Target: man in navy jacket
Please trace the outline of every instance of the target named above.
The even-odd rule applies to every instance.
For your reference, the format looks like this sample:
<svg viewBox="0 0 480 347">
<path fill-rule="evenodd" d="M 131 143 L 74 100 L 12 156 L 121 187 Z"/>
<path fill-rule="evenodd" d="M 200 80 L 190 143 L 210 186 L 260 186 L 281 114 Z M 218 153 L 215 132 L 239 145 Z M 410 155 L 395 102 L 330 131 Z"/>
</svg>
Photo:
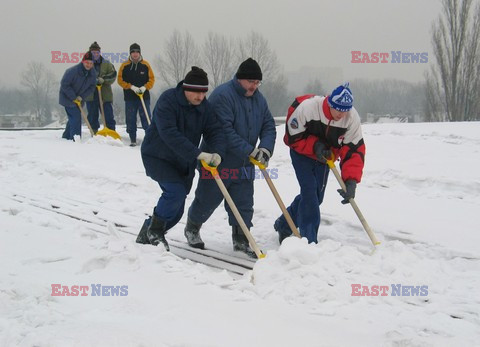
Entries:
<svg viewBox="0 0 480 347">
<path fill-rule="evenodd" d="M 226 187 L 248 228 L 252 228 L 254 182 L 255 174 L 254 166 L 250 162 L 249 157 L 253 157 L 267 166 L 273 152 L 276 135 L 275 123 L 264 97 L 258 89 L 262 79 L 262 72 L 260 67 L 254 59 L 250 58 L 241 63 L 234 78 L 215 89 L 209 99 L 219 120 L 222 124 L 227 143 L 225 158 L 218 170 L 222 173 Z M 200 179 L 195 194 L 195 198 L 189 210 L 185 234 L 190 245 L 189 235 L 199 235 L 200 226 L 207 220 L 222 201 L 223 196 L 213 179 Z M 254 258 L 255 255 L 229 206 L 224 204 L 229 217 L 229 223 L 232 227 L 232 235 L 233 247 L 235 251 L 241 251 Z M 205 151 L 209 151 L 209 144 L 205 143 L 201 146 Z"/>
<path fill-rule="evenodd" d="M 218 166 L 224 153 L 225 140 L 220 124 L 217 119 L 210 104 L 205 98 L 208 87 L 208 81 L 207 74 L 201 69 L 195 66 L 177 86 L 164 92 L 157 101 L 153 114 L 152 124 L 147 130 L 141 149 L 142 158 L 147 175 L 160 184 L 162 194 L 150 220 L 146 220 L 137 239 L 137 243 L 149 243 L 157 246 L 161 241 L 169 251 L 168 243 L 165 237 L 166 231 L 175 226 L 183 215 L 185 200 L 191 188 L 198 160 L 205 160 L 209 165 Z M 212 150 L 211 152 L 201 151 L 198 147 L 202 137 Z"/>
<path fill-rule="evenodd" d="M 59 94 L 59 102 L 63 107 L 64 105 L 68 118 L 65 130 L 62 137 L 72 141 L 75 135 L 81 135 L 81 114 L 79 108 L 76 103 L 80 104 L 83 100 L 94 92 L 96 83 L 96 72 L 93 68 L 93 54 L 89 51 L 82 57 L 82 62 L 66 70 L 62 79 Z"/>
</svg>

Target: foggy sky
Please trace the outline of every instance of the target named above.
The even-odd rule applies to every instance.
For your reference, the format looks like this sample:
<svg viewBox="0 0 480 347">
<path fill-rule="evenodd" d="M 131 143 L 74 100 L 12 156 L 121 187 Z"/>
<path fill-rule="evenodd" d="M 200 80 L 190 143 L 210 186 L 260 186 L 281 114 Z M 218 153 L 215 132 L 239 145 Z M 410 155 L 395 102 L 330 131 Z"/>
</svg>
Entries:
<svg viewBox="0 0 480 347">
<path fill-rule="evenodd" d="M 136 1 L 90 0 L 74 1 L 56 0 L 34 1 L 19 0 L 14 2 L 3 3 L 0 15 L 0 42 L 2 49 L 0 60 L 2 68 L 0 87 L 16 86 L 20 85 L 20 74 L 29 61 L 42 61 L 60 78 L 66 68 L 73 64 L 51 64 L 51 51 L 74 52 L 85 52 L 93 41 L 98 41 L 104 52 L 127 52 L 130 44 L 136 42 L 141 45 L 144 58 L 152 63 L 156 54 L 160 53 L 165 39 L 169 37 L 174 29 L 188 30 L 198 43 L 202 43 L 209 31 L 222 33 L 232 37 L 244 37 L 253 30 L 267 38 L 285 72 L 292 72 L 306 66 L 321 68 L 329 67 L 342 69 L 345 81 L 360 77 L 373 79 L 394 78 L 415 82 L 422 81 L 424 72 L 433 60 L 431 49 L 431 28 L 433 20 L 439 16 L 441 9 L 440 0 L 326 0 L 298 0 L 294 1 L 274 0 L 202 0 Z M 428 63 L 392 64 L 351 64 L 353 50 L 370 53 L 398 51 L 416 53 L 428 52 Z"/>
</svg>

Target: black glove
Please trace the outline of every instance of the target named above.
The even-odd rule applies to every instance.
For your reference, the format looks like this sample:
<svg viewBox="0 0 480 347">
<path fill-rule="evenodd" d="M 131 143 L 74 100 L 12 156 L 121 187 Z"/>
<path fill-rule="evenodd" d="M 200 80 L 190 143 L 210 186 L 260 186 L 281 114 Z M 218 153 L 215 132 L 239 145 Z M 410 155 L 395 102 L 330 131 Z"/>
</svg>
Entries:
<svg viewBox="0 0 480 347">
<path fill-rule="evenodd" d="M 320 141 L 317 141 L 314 145 L 314 152 L 318 160 L 319 161 L 324 164 L 326 163 L 327 159 L 331 159 L 332 155 L 331 149 L 327 149 L 326 145 Z"/>
<path fill-rule="evenodd" d="M 355 198 L 355 193 L 357 184 L 355 180 L 351 179 L 349 179 L 345 182 L 346 190 L 345 192 L 343 189 L 338 189 L 339 194 L 345 199 L 341 201 L 342 204 L 346 204 L 349 203 L 349 199 L 354 198 Z"/>
</svg>

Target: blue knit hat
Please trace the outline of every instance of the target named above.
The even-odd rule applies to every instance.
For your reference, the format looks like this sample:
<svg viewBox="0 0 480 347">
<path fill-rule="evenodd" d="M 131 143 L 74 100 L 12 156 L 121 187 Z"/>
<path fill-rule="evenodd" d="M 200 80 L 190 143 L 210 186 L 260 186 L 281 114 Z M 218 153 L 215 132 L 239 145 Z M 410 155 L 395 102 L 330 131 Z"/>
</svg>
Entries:
<svg viewBox="0 0 480 347">
<path fill-rule="evenodd" d="M 336 88 L 331 94 L 328 98 L 328 102 L 329 106 L 341 112 L 347 112 L 352 109 L 354 99 L 351 91 L 349 87 L 349 83 L 348 82 Z"/>
</svg>

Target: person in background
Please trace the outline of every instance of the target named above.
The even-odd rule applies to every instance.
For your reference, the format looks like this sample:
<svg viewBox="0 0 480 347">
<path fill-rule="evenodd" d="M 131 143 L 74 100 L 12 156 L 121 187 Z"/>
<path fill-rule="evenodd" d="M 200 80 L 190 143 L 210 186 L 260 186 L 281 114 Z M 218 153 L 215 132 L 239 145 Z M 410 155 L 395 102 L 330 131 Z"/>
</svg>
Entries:
<svg viewBox="0 0 480 347">
<path fill-rule="evenodd" d="M 150 91 L 154 85 L 155 79 L 153 71 L 149 63 L 142 58 L 140 46 L 134 42 L 130 47 L 130 55 L 128 60 L 121 65 L 118 75 L 118 84 L 123 88 L 125 104 L 125 108 L 127 131 L 131 142 L 130 146 L 136 146 L 137 136 L 137 112 L 139 113 L 142 127 L 146 131 L 148 127 L 148 123 L 139 95 L 142 94 L 148 114 L 150 115 Z"/>
<path fill-rule="evenodd" d="M 81 113 L 79 107 L 84 99 L 93 93 L 95 86 L 97 76 L 96 75 L 95 69 L 93 69 L 93 54 L 89 51 L 82 56 L 82 61 L 78 64 L 67 69 L 64 74 L 60 83 L 59 100 L 59 104 L 65 107 L 68 119 L 65 130 L 63 133 L 62 137 L 69 140 L 73 140 L 76 135 L 81 136 Z"/>
<path fill-rule="evenodd" d="M 152 124 L 147 130 L 141 149 L 142 158 L 147 175 L 158 183 L 162 191 L 161 195 L 150 219 L 145 220 L 137 239 L 137 243 L 157 245 L 161 243 L 169 250 L 168 242 L 165 237 L 166 232 L 178 223 L 183 214 L 186 197 L 190 192 L 198 160 L 203 160 L 214 167 L 219 165 L 224 154 L 225 140 L 221 126 L 217 120 L 211 106 L 205 97 L 208 90 L 208 78 L 206 73 L 200 68 L 193 66 L 191 70 L 177 86 L 164 92 L 158 100 L 154 109 Z M 202 138 L 209 146 L 211 152 L 202 151 L 198 147 Z M 197 243 L 201 241 L 195 239 L 193 234 L 190 242 Z"/>
<path fill-rule="evenodd" d="M 309 243 L 318 243 L 317 236 L 321 218 L 319 207 L 323 201 L 329 172 L 325 159 L 340 158 L 341 175 L 346 185 L 346 193 L 341 189 L 337 190 L 343 198 L 342 204 L 349 203 L 349 199 L 355 197 L 356 185 L 360 182 L 362 175 L 366 150 L 362 134 L 359 114 L 353 106 L 353 95 L 348 83 L 337 87 L 328 97 L 311 95 L 300 103 L 296 100 L 291 107 L 297 107 L 287 119 L 284 141 L 286 145 L 290 147 L 290 154 L 292 162 L 300 188 L 300 193 L 287 209 L 290 214 L 302 237 L 306 237 Z M 274 229 L 278 232 L 280 243 L 292 233 L 283 214 L 274 222 Z"/>
<path fill-rule="evenodd" d="M 89 49 L 92 53 L 94 66 L 97 76 L 96 85 L 101 87 L 101 93 L 106 124 L 103 125 L 112 130 L 115 130 L 115 123 L 112 104 L 113 101 L 112 84 L 116 79 L 117 73 L 113 64 L 105 59 L 101 56 L 101 49 L 96 41 L 91 44 Z M 88 119 L 93 130 L 96 134 L 100 126 L 99 121 L 99 110 L 100 106 L 99 101 L 98 89 L 95 88 L 94 93 L 86 98 L 86 102 L 88 113 Z"/>
<path fill-rule="evenodd" d="M 267 166 L 273 152 L 276 136 L 276 130 L 274 121 L 264 97 L 258 89 L 261 83 L 263 75 L 259 64 L 251 57 L 241 63 L 234 78 L 216 88 L 212 93 L 209 99 L 219 120 L 222 124 L 227 143 L 225 158 L 218 170 L 228 169 L 229 177 L 223 181 L 227 189 L 240 213 L 243 220 L 248 228 L 252 227 L 255 170 L 250 161 L 250 156 Z M 188 235 L 196 235 L 200 238 L 199 230 L 223 200 L 224 196 L 213 179 L 200 179 L 195 194 L 195 198 L 189 209 L 187 222 L 184 232 L 190 245 L 194 247 Z M 228 222 L 232 228 L 232 234 L 233 250 L 245 253 L 251 257 L 256 256 L 229 206 L 225 202 L 225 208 L 229 217 Z M 201 150 L 210 151 L 208 144 L 204 144 Z"/>
</svg>

